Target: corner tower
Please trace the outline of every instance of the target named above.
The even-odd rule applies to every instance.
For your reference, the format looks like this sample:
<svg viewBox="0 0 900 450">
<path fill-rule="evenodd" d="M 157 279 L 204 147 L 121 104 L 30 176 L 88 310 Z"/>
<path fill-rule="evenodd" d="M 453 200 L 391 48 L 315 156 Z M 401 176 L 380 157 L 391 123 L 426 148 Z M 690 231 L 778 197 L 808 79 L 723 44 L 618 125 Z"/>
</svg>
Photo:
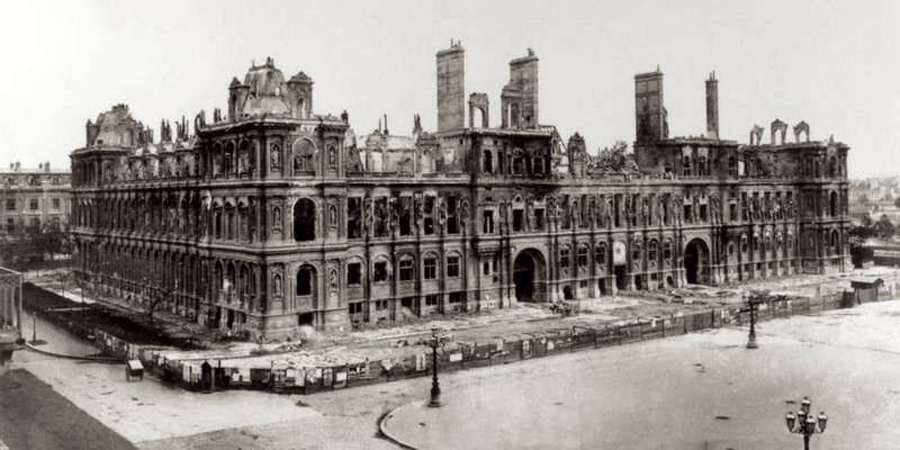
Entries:
<svg viewBox="0 0 900 450">
<path fill-rule="evenodd" d="M 438 132 L 441 132 L 464 128 L 465 119 L 464 56 L 465 52 L 460 42 L 451 40 L 450 48 L 436 52 L 437 72 Z"/>
</svg>

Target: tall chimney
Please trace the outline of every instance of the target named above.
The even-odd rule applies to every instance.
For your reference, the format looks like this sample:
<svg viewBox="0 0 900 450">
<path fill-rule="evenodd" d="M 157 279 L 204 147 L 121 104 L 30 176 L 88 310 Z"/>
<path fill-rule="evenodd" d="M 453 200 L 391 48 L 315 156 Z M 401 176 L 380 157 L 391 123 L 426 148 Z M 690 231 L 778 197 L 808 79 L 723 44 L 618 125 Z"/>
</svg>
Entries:
<svg viewBox="0 0 900 450">
<path fill-rule="evenodd" d="M 437 70 L 437 79 L 438 132 L 460 129 L 464 128 L 465 121 L 464 74 L 464 50 L 459 41 L 451 41 L 450 48 L 437 52 L 436 56 Z"/>
<path fill-rule="evenodd" d="M 712 139 L 719 139 L 719 121 L 718 98 L 718 83 L 714 71 L 711 72 L 708 80 L 706 80 L 706 106 L 707 128 L 707 138 Z"/>
<path fill-rule="evenodd" d="M 389 135 L 388 123 L 388 119 L 387 114 L 384 114 L 384 133 L 385 135 Z"/>
</svg>

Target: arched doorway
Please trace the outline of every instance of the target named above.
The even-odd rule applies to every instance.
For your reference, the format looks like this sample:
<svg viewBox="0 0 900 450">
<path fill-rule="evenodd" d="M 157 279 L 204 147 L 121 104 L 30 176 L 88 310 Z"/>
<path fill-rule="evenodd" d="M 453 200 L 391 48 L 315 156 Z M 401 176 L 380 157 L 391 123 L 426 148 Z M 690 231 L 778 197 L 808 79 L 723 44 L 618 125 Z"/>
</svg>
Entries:
<svg viewBox="0 0 900 450">
<path fill-rule="evenodd" d="M 533 249 L 528 249 L 520 252 L 514 260 L 513 271 L 513 279 L 515 287 L 515 294 L 518 301 L 523 302 L 540 302 L 545 300 L 545 282 L 546 278 L 545 273 L 545 263 L 543 255 L 539 252 Z"/>
<path fill-rule="evenodd" d="M 705 284 L 709 282 L 709 267 L 710 259 L 708 246 L 702 239 L 696 238 L 689 242 L 685 248 L 684 255 L 684 265 L 686 281 L 690 284 Z"/>
</svg>

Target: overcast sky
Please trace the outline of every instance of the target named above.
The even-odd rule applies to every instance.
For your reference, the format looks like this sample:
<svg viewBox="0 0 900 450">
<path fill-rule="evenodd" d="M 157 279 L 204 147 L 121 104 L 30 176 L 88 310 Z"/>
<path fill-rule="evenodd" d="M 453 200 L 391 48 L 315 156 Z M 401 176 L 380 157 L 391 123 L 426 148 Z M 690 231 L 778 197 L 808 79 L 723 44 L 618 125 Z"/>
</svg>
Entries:
<svg viewBox="0 0 900 450">
<path fill-rule="evenodd" d="M 388 114 L 391 134 L 409 134 L 414 113 L 420 113 L 425 130 L 436 129 L 435 52 L 459 38 L 466 50 L 466 92 L 487 92 L 491 101 L 491 125 L 499 124 L 499 91 L 508 79 L 508 61 L 533 48 L 540 60 L 540 123 L 557 125 L 565 138 L 579 130 L 591 150 L 634 137 L 633 74 L 660 68 L 665 72 L 665 99 L 672 135 L 699 135 L 705 132 L 704 79 L 714 69 L 719 79 L 720 135 L 746 143 L 753 123 L 767 127 L 777 117 L 792 125 L 806 119 L 814 140 L 831 136 L 850 145 L 850 176 L 896 174 L 900 151 L 900 46 L 900 1 L 751 1 L 542 1 L 388 1 L 351 3 L 335 1 L 240 1 L 211 2 L 119 1 L 13 2 L 5 5 L 0 21 L 0 55 L 4 62 L 0 77 L 0 165 L 17 160 L 30 167 L 47 160 L 55 166 L 68 165 L 68 152 L 84 144 L 84 123 L 115 103 L 128 103 L 134 116 L 158 131 L 160 118 L 192 117 L 201 109 L 226 108 L 227 85 L 234 75 L 241 79 L 253 60 L 260 64 L 270 55 L 288 78 L 302 69 L 314 79 L 314 111 L 338 115 L 345 108 L 357 133 L 373 131 L 381 114 Z"/>
</svg>

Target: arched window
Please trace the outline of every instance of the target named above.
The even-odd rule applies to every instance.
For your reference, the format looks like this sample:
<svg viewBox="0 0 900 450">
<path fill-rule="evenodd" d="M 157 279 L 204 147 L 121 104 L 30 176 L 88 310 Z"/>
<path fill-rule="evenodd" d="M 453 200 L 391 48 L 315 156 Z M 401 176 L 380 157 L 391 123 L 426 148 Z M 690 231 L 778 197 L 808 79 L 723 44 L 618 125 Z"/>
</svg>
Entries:
<svg viewBox="0 0 900 450">
<path fill-rule="evenodd" d="M 760 237 L 758 233 L 754 233 L 753 237 L 752 238 L 752 250 L 755 251 L 759 251 L 760 247 Z"/>
<path fill-rule="evenodd" d="M 579 268 L 584 268 L 588 266 L 589 254 L 589 250 L 587 246 L 581 245 L 583 246 L 578 247 L 577 252 L 577 264 Z"/>
<path fill-rule="evenodd" d="M 314 267 L 307 265 L 299 267 L 296 277 L 296 296 L 310 296 L 313 292 L 316 279 L 316 272 Z"/>
<path fill-rule="evenodd" d="M 745 254 L 748 250 L 748 238 L 746 234 L 742 234 L 740 238 L 741 244 L 741 252 Z"/>
<path fill-rule="evenodd" d="M 493 172 L 493 155 L 491 151 L 485 150 L 483 153 L 483 172 L 489 174 Z"/>
<path fill-rule="evenodd" d="M 293 163 L 294 175 L 303 174 L 315 173 L 315 163 L 316 149 L 314 144 L 309 140 L 304 138 L 300 138 L 292 145 Z"/>
<path fill-rule="evenodd" d="M 230 203 L 226 203 L 224 208 L 225 220 L 225 238 L 229 240 L 235 239 L 235 209 Z"/>
<path fill-rule="evenodd" d="M 415 276 L 415 263 L 413 257 L 410 255 L 405 255 L 400 258 L 399 264 L 399 273 L 400 281 L 412 281 Z"/>
<path fill-rule="evenodd" d="M 648 260 L 653 263 L 657 263 L 658 253 L 658 241 L 654 239 L 649 242 L 648 247 Z"/>
<path fill-rule="evenodd" d="M 668 263 L 671 262 L 672 258 L 672 242 L 669 238 L 664 242 L 663 249 L 663 255 L 664 261 Z"/>
<path fill-rule="evenodd" d="M 316 210 L 314 202 L 309 199 L 304 198 L 299 200 L 295 203 L 293 211 L 294 227 L 294 237 L 295 241 L 310 241 L 315 240 L 315 230 Z"/>
<path fill-rule="evenodd" d="M 831 156 L 828 161 L 828 173 L 829 177 L 835 177 L 839 175 L 838 170 L 836 159 L 834 156 Z"/>
<path fill-rule="evenodd" d="M 635 240 L 632 244 L 632 265 L 637 268 L 641 266 L 642 260 L 642 251 L 641 244 Z"/>
<path fill-rule="evenodd" d="M 830 192 L 830 203 L 829 201 L 830 208 L 830 216 L 835 217 L 839 215 L 838 210 L 838 196 L 836 192 Z"/>
<path fill-rule="evenodd" d="M 832 230 L 831 234 L 830 243 L 830 254 L 834 255 L 839 253 L 840 245 L 840 241 L 839 234 L 837 230 Z"/>
</svg>

